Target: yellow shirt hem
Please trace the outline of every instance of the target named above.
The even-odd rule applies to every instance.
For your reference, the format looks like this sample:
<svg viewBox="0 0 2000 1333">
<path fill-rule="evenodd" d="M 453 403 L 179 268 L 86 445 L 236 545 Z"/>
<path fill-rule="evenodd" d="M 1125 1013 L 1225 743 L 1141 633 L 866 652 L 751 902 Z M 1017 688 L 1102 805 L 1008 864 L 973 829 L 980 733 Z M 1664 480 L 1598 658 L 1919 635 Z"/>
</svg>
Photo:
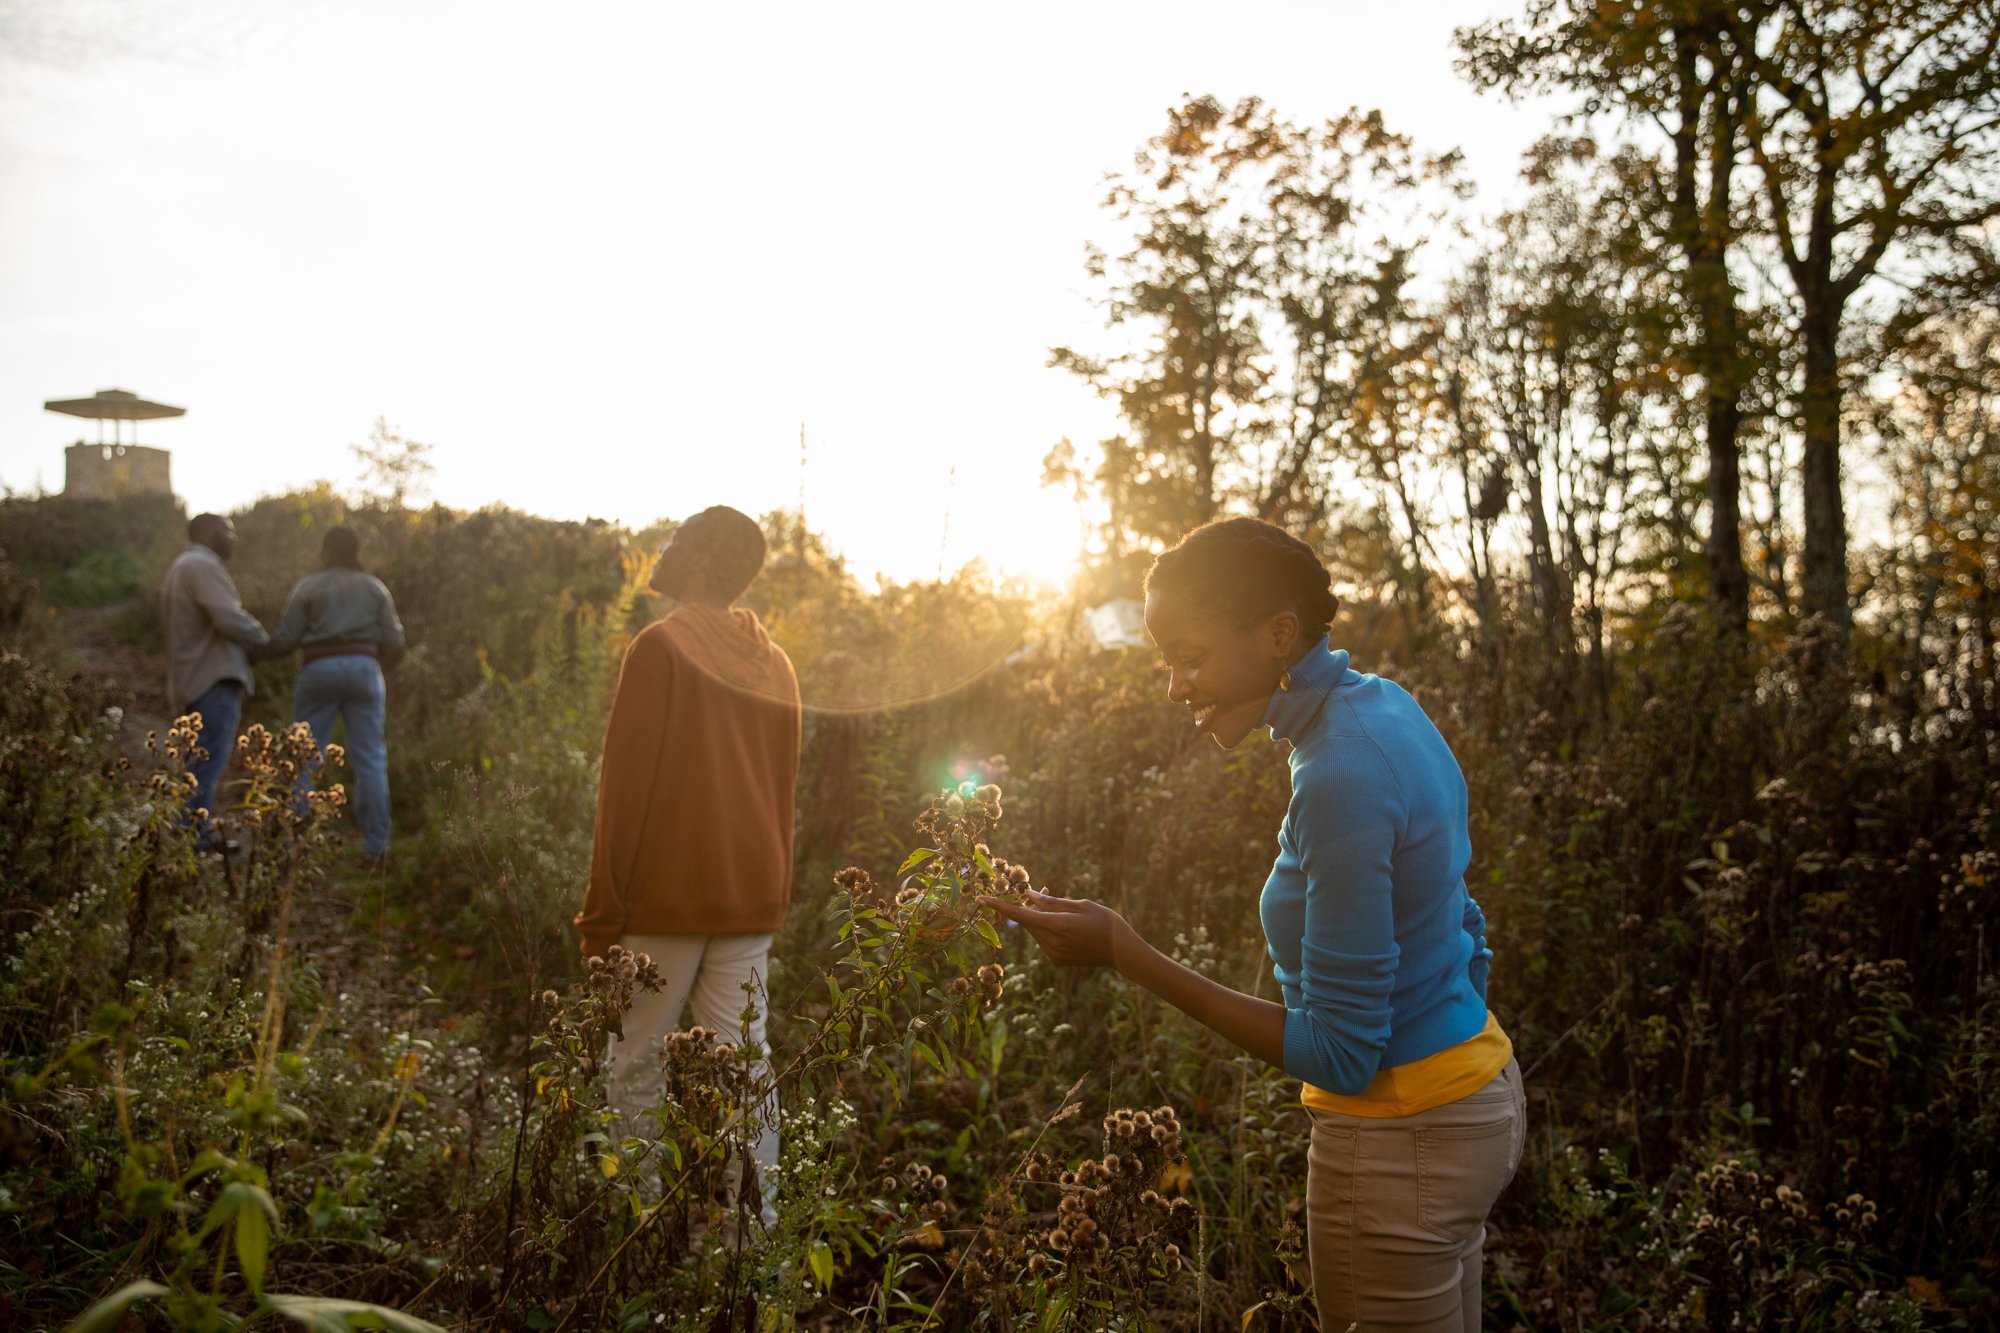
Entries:
<svg viewBox="0 0 2000 1333">
<path fill-rule="evenodd" d="M 1365 1089 L 1354 1095 L 1338 1094 L 1304 1084 L 1300 1101 L 1308 1108 L 1367 1118 L 1390 1118 L 1410 1115 L 1455 1101 L 1478 1090 L 1497 1076 L 1514 1054 L 1511 1040 L 1489 1010 L 1483 1030 L 1464 1042 L 1398 1067 L 1380 1070 Z"/>
</svg>

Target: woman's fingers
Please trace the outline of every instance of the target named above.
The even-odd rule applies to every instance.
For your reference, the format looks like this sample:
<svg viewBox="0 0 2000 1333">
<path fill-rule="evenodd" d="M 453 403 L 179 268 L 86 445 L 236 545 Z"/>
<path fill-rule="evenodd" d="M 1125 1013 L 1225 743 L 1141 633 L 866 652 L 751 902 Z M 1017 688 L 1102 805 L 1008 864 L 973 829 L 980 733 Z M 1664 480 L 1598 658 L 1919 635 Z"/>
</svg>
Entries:
<svg viewBox="0 0 2000 1333">
<path fill-rule="evenodd" d="M 995 910 L 998 915 L 1024 928 L 1056 964 L 1061 965 L 1101 964 L 1107 961 L 1093 931 L 1093 909 L 1097 906 L 1085 900 L 1062 899 L 1030 891 L 1035 905 L 980 895 L 978 902 Z"/>
<path fill-rule="evenodd" d="M 1027 897 L 1032 904 L 983 895 L 977 897 L 976 902 L 993 909 L 1012 920 L 1025 925 L 1030 918 L 1045 918 L 1069 914 L 1081 910 L 1082 904 L 1078 901 L 1052 897 L 1030 890 Z"/>
<path fill-rule="evenodd" d="M 1058 937 L 1064 933 L 1069 923 L 1066 919 L 1067 913 L 1045 911 L 992 897 L 981 897 L 976 901 L 995 910 L 998 914 L 1028 930 L 1037 940 L 1046 944 L 1049 938 Z"/>
</svg>

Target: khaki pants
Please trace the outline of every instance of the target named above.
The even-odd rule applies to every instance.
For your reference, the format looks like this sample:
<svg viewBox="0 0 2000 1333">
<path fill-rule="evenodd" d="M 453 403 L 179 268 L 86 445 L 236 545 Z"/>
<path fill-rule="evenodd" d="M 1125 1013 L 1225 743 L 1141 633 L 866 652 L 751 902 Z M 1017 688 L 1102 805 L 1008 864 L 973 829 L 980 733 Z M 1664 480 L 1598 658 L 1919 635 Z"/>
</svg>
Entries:
<svg viewBox="0 0 2000 1333">
<path fill-rule="evenodd" d="M 750 1067 L 755 1078 L 767 1077 L 766 1016 L 769 1004 L 765 986 L 772 933 L 723 935 L 624 935 L 619 942 L 625 949 L 650 956 L 665 983 L 658 993 L 636 995 L 624 1020 L 624 1039 L 612 1039 L 609 1055 L 608 1084 L 611 1105 L 622 1115 L 625 1135 L 650 1138 L 651 1119 L 641 1119 L 642 1113 L 659 1107 L 663 1093 L 663 1075 L 658 1058 L 664 1036 L 678 1029 L 683 1006 L 691 1007 L 692 1025 L 714 1029 L 718 1040 L 741 1044 L 755 1057 Z M 777 1221 L 768 1196 L 769 1169 L 779 1162 L 778 1110 L 774 1091 L 759 1111 L 761 1126 L 753 1154 L 767 1193 L 761 1211 L 765 1226 Z M 758 1010 L 746 1033 L 741 1011 L 751 1003 Z M 746 995 L 745 982 L 755 988 Z"/>
<path fill-rule="evenodd" d="M 1477 1333 L 1481 1326 L 1484 1219 L 1519 1164 L 1525 1136 L 1525 1101 L 1518 1063 L 1511 1061 L 1488 1085 L 1456 1101 L 1402 1118 L 1365 1118 L 1313 1109 L 1307 1199 L 1309 1257 L 1321 1327 L 1327 1333 L 1385 1329 L 1418 1329 L 1446 1333 Z"/>
</svg>

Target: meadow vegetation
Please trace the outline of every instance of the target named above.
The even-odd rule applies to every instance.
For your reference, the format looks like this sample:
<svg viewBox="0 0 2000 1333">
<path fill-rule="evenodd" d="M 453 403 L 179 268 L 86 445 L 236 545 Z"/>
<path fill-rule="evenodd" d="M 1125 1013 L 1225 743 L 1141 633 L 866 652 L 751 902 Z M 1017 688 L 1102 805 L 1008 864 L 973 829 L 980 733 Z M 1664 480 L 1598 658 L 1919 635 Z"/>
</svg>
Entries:
<svg viewBox="0 0 2000 1333">
<path fill-rule="evenodd" d="M 472 586 L 500 560 L 545 569 L 580 545 L 575 578 L 546 597 L 503 670 L 475 618 L 437 625 L 414 672 L 394 684 L 402 845 L 387 876 L 368 876 L 342 842 L 336 791 L 302 817 L 283 799 L 307 741 L 285 732 L 272 678 L 245 743 L 232 815 L 249 849 L 235 862 L 198 859 L 170 817 L 187 734 L 168 725 L 121 754 L 121 687 L 65 668 L 58 648 L 4 657 L 6 966 L 0 981 L 6 1313 L 14 1327 L 58 1327 L 117 1291 L 141 1326 L 226 1327 L 257 1312 L 328 1328 L 374 1304 L 444 1327 L 1134 1327 L 1307 1327 L 1298 1211 L 1306 1136 L 1295 1086 L 1124 986 L 1057 970 L 964 905 L 969 893 L 1021 882 L 1102 896 L 1196 967 L 1270 993 L 1253 904 L 1287 786 L 1270 742 L 1226 754 L 1189 740 L 1144 652 L 1095 652 L 1051 641 L 939 698 L 882 712 L 820 711 L 809 718 L 795 904 L 775 961 L 772 1067 L 786 1142 L 770 1243 L 733 1250 L 727 1171 L 763 1101 L 728 1033 L 698 1033 L 668 1052 L 670 1097 L 642 1137 L 608 1119 L 599 1084 L 603 1040 L 647 970 L 633 958 L 582 968 L 569 929 L 588 855 L 597 748 L 620 643 L 648 611 L 623 534 L 508 515 L 379 514 L 413 531 L 504 533 L 507 545 L 418 546 L 440 580 Z M 1946 709 L 1911 719 L 1867 686 L 1865 661 L 1814 622 L 1722 655 L 1702 607 L 1680 603 L 1623 631 L 1607 697 L 1560 713 L 1533 633 L 1480 652 L 1426 653 L 1399 669 L 1450 736 L 1474 791 L 1475 887 L 1496 923 L 1493 1000 L 1529 1068 L 1534 1135 L 1522 1175 L 1494 1218 L 1491 1313 L 1523 1327 L 1703 1327 L 1726 1311 L 1752 1325 L 1936 1327 L 1992 1308 L 1999 1009 L 1986 930 L 2000 869 L 1990 732 Z M 978 621 L 998 594 L 970 579 L 873 599 L 847 589 L 848 642 L 894 635 L 896 612 Z M 302 495 L 245 514 L 245 532 L 308 531 L 322 497 Z M 825 616 L 824 607 L 769 606 L 772 621 Z M 800 582 L 844 578 L 820 562 Z"/>
</svg>

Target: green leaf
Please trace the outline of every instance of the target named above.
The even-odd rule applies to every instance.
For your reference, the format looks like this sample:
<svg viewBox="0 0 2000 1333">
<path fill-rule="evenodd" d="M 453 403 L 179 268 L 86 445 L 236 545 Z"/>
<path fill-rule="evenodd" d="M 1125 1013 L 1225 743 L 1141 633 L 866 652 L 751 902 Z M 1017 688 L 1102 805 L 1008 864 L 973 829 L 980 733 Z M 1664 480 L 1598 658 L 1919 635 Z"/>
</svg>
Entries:
<svg viewBox="0 0 2000 1333">
<path fill-rule="evenodd" d="M 832 1252 L 827 1242 L 823 1240 L 814 1240 L 809 1247 L 808 1256 L 809 1266 L 815 1279 L 823 1292 L 831 1290 L 834 1274 L 834 1262 Z"/>
<path fill-rule="evenodd" d="M 210 1206 L 196 1235 L 197 1240 L 204 1240 L 229 1222 L 243 1201 L 232 1186 L 223 1191 Z"/>
<path fill-rule="evenodd" d="M 269 1251 L 272 1226 L 276 1209 L 266 1193 L 254 1186 L 239 1183 L 230 1185 L 228 1190 L 244 1190 L 256 1196 L 256 1201 L 238 1204 L 234 1236 L 234 1243 L 240 1269 L 253 1292 L 261 1293 Z"/>
<path fill-rule="evenodd" d="M 912 851 L 902 864 L 897 872 L 897 877 L 904 876 L 916 867 L 933 858 L 938 854 L 935 849 L 927 848 L 919 848 Z"/>
<path fill-rule="evenodd" d="M 187 1185 L 208 1172 L 233 1166 L 233 1161 L 213 1148 L 204 1148 L 196 1157 L 187 1172 L 181 1179 L 182 1186 Z"/>
<path fill-rule="evenodd" d="M 391 1308 L 358 1301 L 308 1296 L 272 1295 L 264 1298 L 267 1306 L 275 1312 L 318 1333 L 345 1333 L 359 1329 L 385 1329 L 397 1333 L 446 1333 L 439 1326 Z"/>
<path fill-rule="evenodd" d="M 997 931 L 990 920 L 981 917 L 976 920 L 975 927 L 981 938 L 994 948 L 999 950 L 1002 946 L 1002 942 Z"/>
<path fill-rule="evenodd" d="M 93 1015 L 90 1025 L 91 1032 L 106 1038 L 113 1037 L 135 1017 L 134 1011 L 128 1007 L 114 1001 L 102 1004 Z"/>
<path fill-rule="evenodd" d="M 168 1288 L 150 1280 L 138 1280 L 128 1284 L 93 1305 L 67 1327 L 66 1333 L 105 1333 L 114 1328 L 126 1310 L 137 1301 L 169 1294 Z"/>
</svg>

